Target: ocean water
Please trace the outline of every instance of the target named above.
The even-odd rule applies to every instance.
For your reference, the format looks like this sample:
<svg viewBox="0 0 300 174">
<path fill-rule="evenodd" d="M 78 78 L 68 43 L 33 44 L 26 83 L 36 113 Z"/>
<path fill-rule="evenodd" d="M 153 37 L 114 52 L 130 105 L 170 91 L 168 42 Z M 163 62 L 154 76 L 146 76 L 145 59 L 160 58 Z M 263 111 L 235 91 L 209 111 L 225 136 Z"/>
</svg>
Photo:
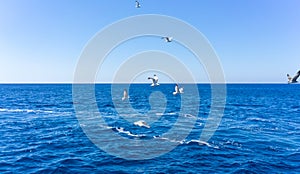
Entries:
<svg viewBox="0 0 300 174">
<path fill-rule="evenodd" d="M 124 85 L 115 85 L 114 91 L 121 96 L 112 95 L 111 90 L 112 86 L 108 84 L 96 84 L 94 93 L 96 110 L 90 110 L 90 105 L 79 111 L 77 106 L 85 102 L 85 85 L 82 85 L 82 101 L 73 101 L 72 84 L 2 84 L 0 90 L 0 173 L 300 173 L 300 85 L 274 84 L 228 84 L 226 102 L 222 120 L 211 138 L 206 142 L 199 141 L 201 133 L 205 128 L 205 124 L 211 111 L 211 86 L 207 84 L 197 84 L 199 98 L 189 90 L 189 85 L 184 85 L 185 93 L 181 95 L 173 96 L 174 84 L 162 84 L 154 89 L 147 84 L 134 84 L 129 87 L 129 98 L 126 105 L 121 101 Z M 141 127 L 133 123 L 141 119 L 145 120 L 150 127 Z M 164 149 L 165 144 L 174 146 L 170 149 Z M 99 113 L 99 117 L 95 117 L 90 112 Z M 182 117 L 187 118 L 180 122 L 175 122 Z M 145 148 L 137 150 L 142 144 Z M 129 149 L 128 144 L 134 147 Z M 168 132 L 170 136 L 164 137 Z M 149 147 L 146 142 L 151 142 Z M 101 118 L 104 122 L 98 122 Z"/>
</svg>

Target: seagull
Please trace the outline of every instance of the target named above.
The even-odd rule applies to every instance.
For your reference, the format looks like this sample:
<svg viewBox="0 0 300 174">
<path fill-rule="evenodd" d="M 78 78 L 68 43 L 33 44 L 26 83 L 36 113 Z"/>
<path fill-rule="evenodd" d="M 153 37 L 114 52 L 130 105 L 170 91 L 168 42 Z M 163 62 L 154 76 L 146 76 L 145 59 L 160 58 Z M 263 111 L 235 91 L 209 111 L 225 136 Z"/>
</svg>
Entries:
<svg viewBox="0 0 300 174">
<path fill-rule="evenodd" d="M 145 121 L 141 120 L 139 121 L 134 122 L 134 125 L 142 127 L 150 128 L 150 127 Z"/>
<path fill-rule="evenodd" d="M 122 101 L 123 101 L 129 98 L 128 94 L 127 89 L 124 89 L 123 94 Z"/>
<path fill-rule="evenodd" d="M 299 78 L 300 74 L 300 69 L 293 78 L 288 74 L 287 75 L 289 85 L 291 83 L 297 83 L 298 82 L 297 79 Z"/>
<path fill-rule="evenodd" d="M 183 87 L 179 88 L 177 83 L 175 86 L 175 92 L 174 90 L 173 95 L 181 94 L 185 92 L 183 92 Z"/>
<path fill-rule="evenodd" d="M 151 78 L 152 82 L 151 86 L 158 86 L 159 85 L 158 82 L 158 76 L 157 78 L 156 74 L 154 74 L 154 77 L 148 77 L 148 80 L 150 80 Z"/>
<path fill-rule="evenodd" d="M 135 3 L 136 1 L 136 6 L 134 7 L 139 8 L 140 8 L 140 4 L 139 1 L 136 0 Z"/>
<path fill-rule="evenodd" d="M 173 38 L 171 37 L 169 37 L 165 36 L 167 37 L 163 37 L 161 38 L 165 40 L 165 42 L 172 42 Z"/>
</svg>

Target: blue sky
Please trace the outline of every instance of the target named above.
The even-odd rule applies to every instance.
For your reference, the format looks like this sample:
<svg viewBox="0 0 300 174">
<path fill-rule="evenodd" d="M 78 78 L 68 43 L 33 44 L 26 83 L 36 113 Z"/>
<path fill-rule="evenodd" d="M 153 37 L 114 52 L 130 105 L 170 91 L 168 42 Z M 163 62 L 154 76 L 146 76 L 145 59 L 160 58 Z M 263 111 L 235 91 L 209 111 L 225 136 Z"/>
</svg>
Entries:
<svg viewBox="0 0 300 174">
<path fill-rule="evenodd" d="M 0 83 L 23 83 L 72 82 L 77 62 L 84 47 L 95 34 L 116 21 L 135 15 L 150 14 L 161 14 L 177 18 L 190 24 L 199 30 L 209 41 L 215 50 L 222 64 L 225 78 L 228 83 L 286 83 L 286 73 L 295 74 L 300 68 L 300 1 L 296 0 L 197 0 L 190 1 L 168 0 L 140 0 L 141 8 L 136 10 L 134 0 L 96 0 L 82 1 L 60 0 L 25 0 L 1 0 L 0 5 Z M 149 44 L 143 48 L 139 47 L 141 39 L 136 42 L 129 42 L 120 47 L 120 53 L 130 47 L 134 48 L 131 53 L 137 52 L 146 48 L 153 49 L 159 47 L 168 53 L 184 56 L 184 51 L 180 52 L 174 44 L 168 48 L 161 45 Z M 108 57 L 100 76 L 103 76 L 104 81 L 108 81 L 122 60 L 110 62 Z M 204 70 L 196 66 L 189 58 L 185 63 L 195 75 L 198 82 L 208 82 Z M 178 50 L 174 54 L 172 50 Z M 187 52 L 185 56 L 189 56 Z"/>
</svg>

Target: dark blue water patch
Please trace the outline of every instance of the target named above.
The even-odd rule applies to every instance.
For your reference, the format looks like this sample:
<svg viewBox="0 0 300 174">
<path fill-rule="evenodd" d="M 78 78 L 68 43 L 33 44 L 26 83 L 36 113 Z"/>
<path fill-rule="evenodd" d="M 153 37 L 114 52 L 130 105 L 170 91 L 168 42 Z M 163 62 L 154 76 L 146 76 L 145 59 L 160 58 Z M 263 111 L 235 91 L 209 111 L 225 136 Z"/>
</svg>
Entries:
<svg viewBox="0 0 300 174">
<path fill-rule="evenodd" d="M 300 128 L 299 91 L 300 85 L 270 84 L 231 84 L 227 85 L 227 96 L 224 114 L 217 130 L 208 142 L 199 142 L 201 134 L 211 110 L 211 103 L 210 84 L 198 84 L 200 108 L 194 127 L 188 136 L 171 151 L 153 159 L 145 160 L 127 160 L 116 157 L 104 151 L 91 141 L 85 134 L 73 108 L 72 85 L 68 84 L 53 85 L 43 84 L 44 85 L 34 84 L 28 85 L 17 84 L 13 85 L 0 85 L 0 138 L 0 173 L 7 173 L 181 173 L 300 173 L 300 141 L 299 134 Z M 180 96 L 173 96 L 174 84 L 163 84 L 158 88 L 152 88 L 147 84 L 140 84 L 130 85 L 129 93 L 133 94 L 129 100 L 139 113 L 147 113 L 151 108 L 149 97 L 153 92 L 160 92 L 164 94 L 167 100 L 165 111 L 151 125 L 150 129 L 143 127 L 136 126 L 117 112 L 111 98 L 110 84 L 96 84 L 95 89 L 95 96 L 99 111 L 107 123 L 107 129 L 115 130 L 114 133 L 129 139 L 137 138 L 144 141 L 151 140 L 162 135 L 170 130 L 178 118 L 181 100 Z M 98 135 L 106 137 L 107 141 L 111 141 L 108 135 Z M 121 100 L 123 87 L 120 87 L 120 98 Z M 122 146 L 123 142 L 114 142 Z M 115 129 L 122 128 L 123 132 Z"/>
</svg>

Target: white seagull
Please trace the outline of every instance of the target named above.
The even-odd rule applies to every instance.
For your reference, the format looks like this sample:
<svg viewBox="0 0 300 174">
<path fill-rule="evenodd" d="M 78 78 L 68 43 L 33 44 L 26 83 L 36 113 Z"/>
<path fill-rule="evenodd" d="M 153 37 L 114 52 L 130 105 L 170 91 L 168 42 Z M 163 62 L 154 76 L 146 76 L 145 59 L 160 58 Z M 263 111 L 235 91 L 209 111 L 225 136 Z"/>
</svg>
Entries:
<svg viewBox="0 0 300 174">
<path fill-rule="evenodd" d="M 297 79 L 299 78 L 300 74 L 300 69 L 293 78 L 288 74 L 287 75 L 289 85 L 291 83 L 297 83 L 298 82 Z"/>
<path fill-rule="evenodd" d="M 151 86 L 158 86 L 159 85 L 158 80 L 158 76 L 157 78 L 156 74 L 154 74 L 154 77 L 148 77 L 148 80 L 150 80 L 151 78 L 152 82 Z"/>
<path fill-rule="evenodd" d="M 165 42 L 172 42 L 173 38 L 174 37 L 169 37 L 165 36 L 167 37 L 163 37 L 161 38 L 165 40 Z"/>
<path fill-rule="evenodd" d="M 128 94 L 127 89 L 124 89 L 123 94 L 122 101 L 123 101 L 129 98 Z"/>
<path fill-rule="evenodd" d="M 137 1 L 135 1 L 136 3 L 135 7 L 138 8 L 140 8 L 141 7 L 139 1 L 135 0 Z"/>
<path fill-rule="evenodd" d="M 183 87 L 179 88 L 177 83 L 175 86 L 175 92 L 174 90 L 173 95 L 181 94 L 185 92 L 183 92 Z"/>
</svg>

